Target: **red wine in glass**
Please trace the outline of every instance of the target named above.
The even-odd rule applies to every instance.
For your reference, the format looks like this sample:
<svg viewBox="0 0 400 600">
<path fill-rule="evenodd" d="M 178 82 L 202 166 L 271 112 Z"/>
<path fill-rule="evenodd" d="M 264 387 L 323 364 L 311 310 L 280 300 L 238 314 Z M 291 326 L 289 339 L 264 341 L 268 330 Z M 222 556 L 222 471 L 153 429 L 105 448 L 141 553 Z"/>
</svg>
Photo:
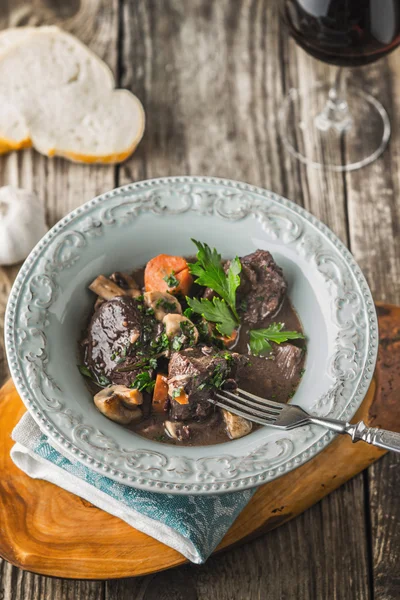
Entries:
<svg viewBox="0 0 400 600">
<path fill-rule="evenodd" d="M 361 89 L 346 90 L 343 69 L 338 69 L 335 84 L 325 96 L 318 112 L 309 119 L 302 117 L 296 125 L 297 131 L 290 132 L 291 115 L 301 112 L 301 94 L 305 99 L 308 95 L 300 90 L 292 89 L 282 108 L 280 116 L 283 140 L 288 150 L 302 162 L 318 167 L 326 167 L 338 171 L 354 170 L 372 162 L 384 151 L 390 136 L 390 121 L 384 108 L 378 100 Z M 278 0 L 282 19 L 291 36 L 308 54 L 321 61 L 340 67 L 355 67 L 367 65 L 380 59 L 400 45 L 400 0 Z M 355 156 L 346 158 L 346 162 L 328 164 L 321 161 L 319 157 L 327 153 L 322 149 L 324 132 L 345 135 L 349 141 L 359 139 L 359 144 L 348 144 Z M 310 138 L 311 133 L 315 134 L 313 138 L 320 140 L 312 147 L 308 144 L 309 152 L 313 152 L 312 156 L 307 154 L 306 143 L 298 143 L 305 134 Z M 364 139 L 366 132 L 363 123 L 369 124 L 369 139 Z"/>
<path fill-rule="evenodd" d="M 321 61 L 340 66 L 362 66 L 373 62 L 381 58 L 394 49 L 400 44 L 400 0 L 283 0 L 283 18 L 291 34 L 298 44 L 307 52 Z"/>
</svg>

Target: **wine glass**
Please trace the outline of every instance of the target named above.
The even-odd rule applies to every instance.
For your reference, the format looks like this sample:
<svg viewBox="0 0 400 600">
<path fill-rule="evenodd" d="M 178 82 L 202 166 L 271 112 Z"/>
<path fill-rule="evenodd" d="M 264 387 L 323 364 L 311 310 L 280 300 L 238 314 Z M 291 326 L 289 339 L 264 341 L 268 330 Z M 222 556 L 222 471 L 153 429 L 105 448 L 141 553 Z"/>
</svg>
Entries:
<svg viewBox="0 0 400 600">
<path fill-rule="evenodd" d="M 337 171 L 349 171 L 361 168 L 375 160 L 384 150 L 390 137 L 391 128 L 389 118 L 385 109 L 375 97 L 356 86 L 347 84 L 347 73 L 343 68 L 370 64 L 389 53 L 400 44 L 400 0 L 279 0 L 282 19 L 295 41 L 309 54 L 323 62 L 338 66 L 334 83 L 330 89 L 320 85 L 309 90 L 291 89 L 284 101 L 279 117 L 282 138 L 287 149 L 299 160 L 312 166 Z M 333 154 L 329 149 L 336 143 L 340 151 Z"/>
</svg>

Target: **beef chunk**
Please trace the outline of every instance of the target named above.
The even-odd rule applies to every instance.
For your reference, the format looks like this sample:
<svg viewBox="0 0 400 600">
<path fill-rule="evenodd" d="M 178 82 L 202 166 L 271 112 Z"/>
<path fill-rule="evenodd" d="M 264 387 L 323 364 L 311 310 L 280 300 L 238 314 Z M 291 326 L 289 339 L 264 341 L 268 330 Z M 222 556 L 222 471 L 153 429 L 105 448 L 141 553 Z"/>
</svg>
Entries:
<svg viewBox="0 0 400 600">
<path fill-rule="evenodd" d="M 247 358 L 236 353 L 222 352 L 217 352 L 212 348 L 204 346 L 202 347 L 190 348 L 172 354 L 169 365 L 168 379 L 170 402 L 170 418 L 173 420 L 186 421 L 191 419 L 200 420 L 208 416 L 213 410 L 213 405 L 208 402 L 210 395 L 216 387 L 221 387 L 226 379 L 236 378 L 241 365 L 247 362 Z M 182 390 L 188 395 L 188 404 L 180 404 L 174 398 L 174 390 Z"/>
<path fill-rule="evenodd" d="M 244 322 L 255 324 L 277 312 L 281 304 L 287 289 L 287 285 L 284 279 L 282 270 L 275 262 L 272 256 L 268 251 L 262 250 L 258 250 L 253 253 L 239 259 L 242 265 L 241 278 L 241 283 L 237 292 L 237 306 L 243 310 L 242 318 Z"/>
<path fill-rule="evenodd" d="M 259 396 L 266 398 L 274 399 L 279 402 L 286 402 L 298 384 L 301 370 L 304 362 L 304 354 L 301 348 L 288 343 L 280 345 L 273 344 L 273 354 L 268 357 L 264 357 L 252 356 L 249 364 L 243 371 L 241 375 L 240 387 Z"/>
<path fill-rule="evenodd" d="M 287 285 L 284 279 L 282 270 L 275 262 L 271 254 L 267 251 L 260 249 L 239 259 L 242 265 L 242 270 L 240 275 L 241 283 L 237 291 L 237 295 L 236 304 L 239 310 L 242 321 L 251 324 L 255 324 L 272 315 L 279 309 L 287 289 Z M 212 289 L 206 288 L 203 295 L 204 298 L 211 300 L 216 294 Z M 230 261 L 226 261 L 224 264 L 225 273 L 229 269 Z"/>
<path fill-rule="evenodd" d="M 300 375 L 303 359 L 303 350 L 291 344 L 284 344 L 276 347 L 275 352 L 275 364 L 280 373 L 281 376 L 289 380 L 296 380 Z"/>
<path fill-rule="evenodd" d="M 120 372 L 116 370 L 143 361 L 143 353 L 152 341 L 159 333 L 159 325 L 152 316 L 145 315 L 141 306 L 135 299 L 123 296 L 114 298 L 102 304 L 94 314 L 89 326 L 85 352 L 85 364 L 96 374 L 102 374 L 115 384 L 129 385 L 140 371 L 140 369 L 128 372 Z"/>
</svg>

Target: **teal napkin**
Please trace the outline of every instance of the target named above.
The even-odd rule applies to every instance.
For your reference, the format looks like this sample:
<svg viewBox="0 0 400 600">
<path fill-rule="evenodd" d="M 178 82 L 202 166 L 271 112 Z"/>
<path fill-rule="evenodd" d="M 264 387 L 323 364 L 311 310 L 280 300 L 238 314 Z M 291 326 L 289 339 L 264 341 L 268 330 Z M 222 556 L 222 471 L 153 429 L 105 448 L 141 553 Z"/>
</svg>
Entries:
<svg viewBox="0 0 400 600">
<path fill-rule="evenodd" d="M 68 458 L 52 445 L 29 414 L 26 413 L 13 431 L 12 436 L 15 443 L 11 451 L 11 457 L 14 463 L 30 477 L 49 481 L 85 499 L 100 508 L 126 522 L 130 525 L 178 551 L 194 563 L 203 563 L 214 550 L 242 510 L 250 500 L 256 490 L 249 490 L 223 494 L 202 496 L 161 494 L 143 491 L 114 481 L 107 477 L 92 471 L 78 461 Z"/>
</svg>

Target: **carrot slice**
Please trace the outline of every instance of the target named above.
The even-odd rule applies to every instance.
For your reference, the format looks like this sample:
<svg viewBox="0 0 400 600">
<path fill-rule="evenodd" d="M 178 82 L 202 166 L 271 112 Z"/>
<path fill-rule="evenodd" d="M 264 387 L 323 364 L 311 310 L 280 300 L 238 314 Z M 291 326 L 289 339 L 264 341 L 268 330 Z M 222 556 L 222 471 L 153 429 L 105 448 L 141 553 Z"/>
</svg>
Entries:
<svg viewBox="0 0 400 600">
<path fill-rule="evenodd" d="M 152 404 L 153 407 L 156 412 L 163 412 L 164 410 L 165 404 L 168 398 L 168 392 L 167 377 L 162 374 L 157 374 L 156 379 L 155 385 L 153 393 Z"/>
<path fill-rule="evenodd" d="M 193 278 L 189 272 L 188 265 L 185 259 L 179 256 L 172 256 L 164 254 L 160 254 L 149 261 L 146 266 L 144 276 L 145 288 L 147 292 L 157 291 L 170 293 L 175 295 L 179 293 L 187 295 L 193 282 Z"/>
<path fill-rule="evenodd" d="M 217 338 L 221 340 L 225 346 L 229 348 L 235 341 L 237 337 L 238 333 L 237 329 L 236 331 L 235 329 L 230 336 L 217 336 Z"/>
<path fill-rule="evenodd" d="M 189 398 L 187 394 L 182 389 L 180 394 L 178 395 L 180 396 L 175 396 L 174 398 L 178 403 L 182 405 L 189 404 Z"/>
</svg>

